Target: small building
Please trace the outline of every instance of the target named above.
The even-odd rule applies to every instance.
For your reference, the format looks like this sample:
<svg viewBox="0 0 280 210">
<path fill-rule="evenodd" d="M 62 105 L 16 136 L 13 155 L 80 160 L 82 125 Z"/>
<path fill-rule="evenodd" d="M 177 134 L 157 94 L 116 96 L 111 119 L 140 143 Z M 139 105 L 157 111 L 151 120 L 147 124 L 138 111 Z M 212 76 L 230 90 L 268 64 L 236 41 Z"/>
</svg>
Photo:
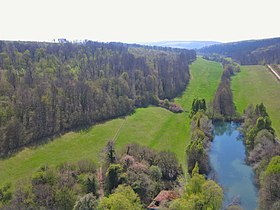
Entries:
<svg viewBox="0 0 280 210">
<path fill-rule="evenodd" d="M 162 190 L 153 200 L 147 208 L 147 209 L 152 210 L 158 210 L 160 206 L 161 205 L 167 202 L 169 202 L 180 197 L 178 193 L 174 191 L 172 191 Z"/>
</svg>

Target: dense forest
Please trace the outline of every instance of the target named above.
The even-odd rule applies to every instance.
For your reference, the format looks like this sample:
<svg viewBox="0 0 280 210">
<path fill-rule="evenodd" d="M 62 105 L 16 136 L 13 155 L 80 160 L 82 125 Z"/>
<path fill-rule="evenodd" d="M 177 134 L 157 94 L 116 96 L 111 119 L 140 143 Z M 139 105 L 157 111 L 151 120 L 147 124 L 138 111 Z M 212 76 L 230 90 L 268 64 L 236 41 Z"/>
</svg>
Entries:
<svg viewBox="0 0 280 210">
<path fill-rule="evenodd" d="M 130 45 L 119 43 L 102 43 L 87 41 L 80 43 L 51 43 L 29 42 L 16 42 L 0 41 L 0 156 L 5 156 L 15 149 L 20 147 L 71 129 L 95 123 L 104 120 L 128 114 L 133 111 L 135 107 L 144 107 L 150 104 L 158 105 L 160 99 L 170 99 L 181 93 L 186 87 L 190 78 L 189 69 L 189 64 L 196 59 L 195 51 L 156 47 L 145 47 L 137 45 Z"/>
<path fill-rule="evenodd" d="M 239 63 L 243 65 L 269 64 L 280 64 L 280 38 L 273 38 L 271 39 L 253 40 L 236 42 L 221 44 L 214 45 L 200 49 L 199 48 L 198 52 L 204 55 L 219 54 L 233 59 Z"/>
<path fill-rule="evenodd" d="M 187 160 L 188 172 L 191 174 L 197 163 L 199 166 L 199 173 L 207 175 L 210 172 L 209 159 L 207 151 L 208 151 L 212 138 L 212 122 L 208 117 L 208 116 L 204 114 L 204 110 L 200 110 L 192 117 L 191 126 L 191 140 L 187 147 L 186 151 L 187 155 Z"/>
</svg>

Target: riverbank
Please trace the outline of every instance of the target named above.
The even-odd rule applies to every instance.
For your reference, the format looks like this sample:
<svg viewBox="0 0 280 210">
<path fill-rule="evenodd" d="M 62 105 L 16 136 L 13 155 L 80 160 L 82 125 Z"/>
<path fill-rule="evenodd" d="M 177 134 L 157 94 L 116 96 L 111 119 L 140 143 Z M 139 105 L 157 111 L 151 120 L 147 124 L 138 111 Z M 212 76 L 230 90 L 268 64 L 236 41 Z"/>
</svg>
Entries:
<svg viewBox="0 0 280 210">
<path fill-rule="evenodd" d="M 240 127 L 240 123 L 232 122 L 215 122 L 214 125 L 213 136 L 214 136 L 209 152 L 208 151 L 210 164 L 212 171 L 213 179 L 219 183 L 222 187 L 224 191 L 224 205 L 225 207 L 232 203 L 233 200 L 238 197 L 240 198 L 240 204 L 244 209 L 249 210 L 254 210 L 257 206 L 257 189 L 254 182 L 254 173 L 252 168 L 245 163 L 246 157 L 246 150 L 241 132 L 237 129 Z"/>
</svg>

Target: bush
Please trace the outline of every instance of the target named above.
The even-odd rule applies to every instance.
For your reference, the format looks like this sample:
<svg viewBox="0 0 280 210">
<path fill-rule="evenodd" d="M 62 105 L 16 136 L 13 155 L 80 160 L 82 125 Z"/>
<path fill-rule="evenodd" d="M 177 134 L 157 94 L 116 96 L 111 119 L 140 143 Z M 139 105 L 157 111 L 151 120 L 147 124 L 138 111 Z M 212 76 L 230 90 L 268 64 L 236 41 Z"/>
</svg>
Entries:
<svg viewBox="0 0 280 210">
<path fill-rule="evenodd" d="M 11 184 L 9 183 L 7 184 L 6 184 L 1 188 L 0 189 L 0 207 L 1 209 L 1 204 L 5 204 L 4 205 L 8 203 L 11 199 L 12 197 L 11 188 Z"/>
<path fill-rule="evenodd" d="M 167 99 L 163 100 L 159 100 L 158 106 L 159 104 L 159 106 L 169 110 L 170 111 L 174 112 L 175 113 L 180 113 L 184 111 L 182 107 L 180 105 L 173 103 L 169 102 L 169 100 Z"/>
<path fill-rule="evenodd" d="M 159 167 L 157 166 L 152 165 L 149 170 L 150 175 L 153 180 L 156 181 L 160 181 L 162 177 L 162 173 Z"/>
<path fill-rule="evenodd" d="M 74 210 L 91 210 L 96 209 L 98 205 L 98 201 L 95 196 L 91 193 L 89 193 L 85 195 L 76 201 L 75 205 L 73 209 Z"/>
<path fill-rule="evenodd" d="M 95 163 L 93 161 L 89 160 L 81 160 L 77 162 L 78 170 L 82 173 L 86 173 L 90 172 L 91 173 L 95 173 L 97 169 L 97 167 Z"/>
<path fill-rule="evenodd" d="M 162 173 L 162 178 L 165 180 L 171 181 L 175 181 L 180 174 L 182 174 L 182 171 L 178 164 L 177 158 L 176 157 L 174 153 L 168 152 L 163 152 L 165 151 L 161 152 L 156 156 L 155 162 L 156 164 L 160 169 Z"/>
<path fill-rule="evenodd" d="M 115 191 L 115 192 L 107 197 L 105 197 L 100 201 L 97 209 L 100 210 L 116 209 L 117 210 L 128 209 L 139 210 L 143 209 L 140 203 L 140 199 L 130 186 L 128 186 L 120 185 Z"/>
<path fill-rule="evenodd" d="M 272 209 L 274 203 L 278 202 L 279 201 L 280 189 L 280 156 L 276 156 L 271 159 L 271 160 L 269 164 L 262 177 L 261 183 L 260 196 L 260 206 L 264 209 Z M 277 204 L 275 204 L 275 205 L 279 205 Z"/>
<path fill-rule="evenodd" d="M 71 189 L 65 187 L 63 188 L 57 189 L 55 193 L 55 199 L 56 207 L 59 209 L 72 209 L 75 203 L 76 197 L 74 193 Z"/>
</svg>

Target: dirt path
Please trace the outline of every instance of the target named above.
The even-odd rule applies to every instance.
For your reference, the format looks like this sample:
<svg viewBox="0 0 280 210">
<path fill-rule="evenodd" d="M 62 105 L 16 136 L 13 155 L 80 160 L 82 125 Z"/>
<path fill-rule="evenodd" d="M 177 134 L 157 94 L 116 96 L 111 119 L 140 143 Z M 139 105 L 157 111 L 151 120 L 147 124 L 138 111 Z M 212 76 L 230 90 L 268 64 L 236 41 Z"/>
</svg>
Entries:
<svg viewBox="0 0 280 210">
<path fill-rule="evenodd" d="M 99 199 L 100 197 L 100 200 L 103 196 L 104 198 L 104 180 L 102 170 L 102 166 L 100 166 L 97 173 L 98 185 L 99 190 L 98 188 Z M 125 123 L 127 118 L 125 116 L 125 118 L 121 125 L 116 132 L 113 138 L 114 143 L 117 139 L 123 126 L 124 126 L 124 122 Z"/>
<path fill-rule="evenodd" d="M 269 65 L 267 65 L 267 66 L 272 73 L 273 73 L 276 77 L 280 82 L 280 75 Z"/>
<path fill-rule="evenodd" d="M 125 117 L 125 118 L 121 125 L 117 131 L 114 137 L 113 136 L 113 140 L 115 143 L 117 139 L 123 126 L 124 126 L 125 121 L 126 123 L 127 117 Z"/>
<path fill-rule="evenodd" d="M 104 195 L 104 190 L 103 183 L 104 183 L 102 171 L 102 166 L 99 167 L 101 168 L 99 168 L 97 173 L 99 188 L 98 190 L 99 198 L 102 198 Z"/>
<path fill-rule="evenodd" d="M 278 138 L 276 136 L 275 140 L 277 144 L 278 143 L 280 146 L 280 142 Z"/>
</svg>

